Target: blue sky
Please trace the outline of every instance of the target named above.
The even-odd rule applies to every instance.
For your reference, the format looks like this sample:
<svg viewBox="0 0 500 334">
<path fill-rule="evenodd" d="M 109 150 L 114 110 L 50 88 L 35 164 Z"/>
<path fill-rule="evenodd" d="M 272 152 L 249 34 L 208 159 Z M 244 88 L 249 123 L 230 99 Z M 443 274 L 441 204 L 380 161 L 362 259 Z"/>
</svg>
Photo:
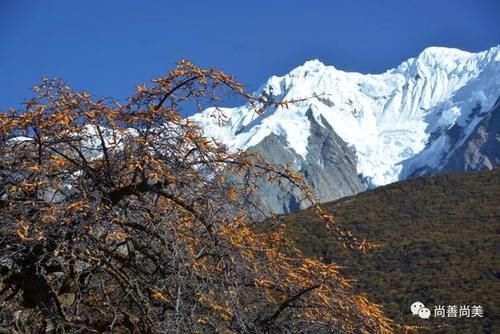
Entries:
<svg viewBox="0 0 500 334">
<path fill-rule="evenodd" d="M 183 1 L 91 0 L 79 1 L 57 0 L 0 0 L 0 110 L 19 105 L 30 93 L 30 88 L 39 82 L 42 77 L 61 77 L 74 88 L 87 90 L 96 95 L 123 98 L 133 92 L 133 87 L 137 84 L 163 74 L 173 67 L 178 59 L 187 58 L 204 67 L 214 66 L 230 73 L 254 90 L 272 74 L 283 74 L 307 60 L 315 58 L 344 70 L 375 73 L 384 71 L 417 54 L 427 46 L 442 46 L 455 47 L 471 51 L 482 51 L 500 43 L 500 0 L 472 0 L 371 0 L 315 1 L 309 0 L 269 1 L 199 0 Z"/>
</svg>

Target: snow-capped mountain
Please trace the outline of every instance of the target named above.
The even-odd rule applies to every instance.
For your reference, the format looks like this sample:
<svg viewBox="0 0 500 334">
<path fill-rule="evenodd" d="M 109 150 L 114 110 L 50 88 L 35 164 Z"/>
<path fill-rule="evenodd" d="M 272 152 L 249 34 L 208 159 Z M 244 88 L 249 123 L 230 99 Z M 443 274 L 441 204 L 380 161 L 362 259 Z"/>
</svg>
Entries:
<svg viewBox="0 0 500 334">
<path fill-rule="evenodd" d="M 308 61 L 284 76 L 272 76 L 254 95 L 276 100 L 295 100 L 309 98 L 301 102 L 290 104 L 288 108 L 281 107 L 269 109 L 262 115 L 257 115 L 249 105 L 233 108 L 222 108 L 228 117 L 227 124 L 221 127 L 213 117 L 208 117 L 214 110 L 208 109 L 191 117 L 205 129 L 207 136 L 217 138 L 233 149 L 246 149 L 257 146 L 270 136 L 278 138 L 283 149 L 290 152 L 297 169 L 307 175 L 307 169 L 304 164 L 314 164 L 316 172 L 326 168 L 324 145 L 320 147 L 316 137 L 320 133 L 334 141 L 329 149 L 340 149 L 348 157 L 350 151 L 354 152 L 354 161 L 350 162 L 365 185 L 372 187 L 386 184 L 415 175 L 444 170 L 448 157 L 460 148 L 478 125 L 489 114 L 500 94 L 500 45 L 483 52 L 471 53 L 456 49 L 437 47 L 426 48 L 418 57 L 405 61 L 397 67 L 380 74 L 365 74 L 342 71 L 332 66 L 327 66 L 317 60 Z M 350 189 L 328 197 L 337 197 L 363 190 L 350 175 L 348 181 Z M 313 186 L 322 182 L 324 175 L 315 180 L 310 180 Z M 329 200 L 334 198 L 324 198 L 320 192 L 320 200 Z M 329 186 L 336 186 L 331 179 Z M 334 159 L 333 166 L 339 162 Z"/>
</svg>

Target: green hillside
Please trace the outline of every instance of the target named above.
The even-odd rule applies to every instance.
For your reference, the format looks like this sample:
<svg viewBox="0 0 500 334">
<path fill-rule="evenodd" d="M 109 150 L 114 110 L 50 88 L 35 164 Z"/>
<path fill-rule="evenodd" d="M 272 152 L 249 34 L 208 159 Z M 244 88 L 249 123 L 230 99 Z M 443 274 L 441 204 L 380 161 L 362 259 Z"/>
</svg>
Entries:
<svg viewBox="0 0 500 334">
<path fill-rule="evenodd" d="M 397 322 L 412 325 L 432 326 L 427 332 L 436 333 L 500 333 L 500 169 L 488 172 L 444 175 L 419 178 L 393 184 L 324 205 L 327 210 L 334 215 L 338 223 L 358 236 L 383 245 L 381 249 L 376 249 L 365 255 L 336 247 L 335 236 L 324 227 L 307 209 L 284 217 L 289 234 L 301 249 L 309 256 L 322 257 L 325 261 L 345 265 L 344 274 L 358 281 L 354 284 L 357 290 L 365 292 L 371 300 L 384 305 L 387 314 Z M 484 318 L 450 318 L 423 320 L 411 315 L 409 307 L 415 301 L 421 301 L 434 312 L 434 305 L 482 305 L 485 312 Z"/>
</svg>

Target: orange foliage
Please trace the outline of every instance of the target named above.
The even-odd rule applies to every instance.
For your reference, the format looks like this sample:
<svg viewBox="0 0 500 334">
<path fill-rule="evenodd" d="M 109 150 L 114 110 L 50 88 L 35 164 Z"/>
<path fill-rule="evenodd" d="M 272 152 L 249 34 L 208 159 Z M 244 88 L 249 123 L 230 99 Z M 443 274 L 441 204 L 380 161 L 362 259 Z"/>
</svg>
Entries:
<svg viewBox="0 0 500 334">
<path fill-rule="evenodd" d="M 67 332 L 95 331 L 128 332 L 133 327 L 149 333 L 225 332 L 230 333 L 331 332 L 332 328 L 345 333 L 388 333 L 391 328 L 380 307 L 352 292 L 348 281 L 341 277 L 337 266 L 306 257 L 289 242 L 278 218 L 272 215 L 263 219 L 248 208 L 248 195 L 255 190 L 257 181 L 286 182 L 302 191 L 306 200 L 315 203 L 314 196 L 302 177 L 287 166 L 272 165 L 256 154 L 242 152 L 232 153 L 219 143 L 204 137 L 202 130 L 178 114 L 181 106 L 217 105 L 220 93 L 229 92 L 243 96 L 254 106 L 255 112 L 262 113 L 270 103 L 263 97 L 255 97 L 245 92 L 242 85 L 221 71 L 199 68 L 184 59 L 175 70 L 165 76 L 137 86 L 136 93 L 126 103 L 94 98 L 86 92 L 75 92 L 58 80 L 46 80 L 34 89 L 38 96 L 27 102 L 25 111 L 0 114 L 0 212 L 3 222 L 0 232 L 0 257 L 9 258 L 12 264 L 1 277 L 7 290 L 21 291 L 41 313 L 31 320 L 40 329 L 50 322 Z M 374 246 L 339 229 L 333 218 L 314 204 L 314 212 L 338 235 L 340 245 L 365 252 Z M 231 183 L 230 175 L 250 175 L 244 185 Z M 4 301 L 12 308 L 21 307 L 20 296 Z M 71 302 L 61 302 L 60 296 L 69 290 L 74 297 Z M 216 107 L 213 115 L 223 124 L 226 116 Z M 286 107 L 295 101 L 272 101 L 277 106 Z M 32 296 L 34 284 L 46 292 Z"/>
</svg>

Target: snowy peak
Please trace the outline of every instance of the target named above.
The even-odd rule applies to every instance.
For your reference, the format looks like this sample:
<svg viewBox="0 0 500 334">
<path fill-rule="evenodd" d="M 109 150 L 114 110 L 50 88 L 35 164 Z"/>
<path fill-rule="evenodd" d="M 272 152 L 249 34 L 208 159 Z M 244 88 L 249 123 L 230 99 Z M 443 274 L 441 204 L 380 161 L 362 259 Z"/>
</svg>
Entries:
<svg viewBox="0 0 500 334">
<path fill-rule="evenodd" d="M 217 138 L 233 149 L 246 149 L 256 145 L 272 133 L 282 139 L 286 146 L 307 161 L 309 154 L 309 144 L 311 133 L 311 121 L 305 114 L 310 110 L 313 118 L 319 125 L 331 127 L 356 153 L 358 171 L 369 185 L 377 186 L 393 182 L 412 174 L 415 170 L 427 167 L 435 168 L 440 164 L 445 151 L 453 150 L 460 142 L 449 138 L 448 130 L 456 125 L 462 129 L 464 137 L 484 116 L 484 112 L 490 109 L 500 94 L 500 45 L 483 52 L 473 53 L 451 48 L 428 47 L 415 58 L 409 59 L 397 67 L 380 74 L 364 74 L 353 72 L 346 72 L 324 64 L 318 60 L 310 60 L 283 76 L 272 76 L 255 94 L 275 101 L 307 99 L 290 105 L 288 109 L 279 107 L 268 110 L 262 115 L 255 114 L 249 105 L 224 109 L 228 117 L 227 125 L 221 128 L 210 116 L 210 109 L 191 117 L 206 130 L 207 135 Z"/>
<path fill-rule="evenodd" d="M 309 60 L 304 63 L 303 65 L 296 68 L 290 72 L 290 75 L 294 75 L 299 77 L 301 76 L 305 77 L 306 75 L 310 73 L 318 73 L 324 71 L 327 66 L 324 63 L 317 59 L 312 59 L 314 60 Z M 329 68 L 333 68 L 333 66 L 328 66 Z"/>
<path fill-rule="evenodd" d="M 438 47 L 429 47 L 425 49 L 415 58 L 411 58 L 401 64 L 400 66 L 404 66 L 406 64 L 413 64 L 426 65 L 432 67 L 448 68 L 449 69 L 455 67 L 460 67 L 464 65 L 471 65 L 492 61 L 499 53 L 500 49 L 500 45 L 485 51 L 477 53 L 473 53 L 454 48 Z M 473 69 L 473 66 L 468 68 Z"/>
<path fill-rule="evenodd" d="M 469 52 L 458 49 L 453 48 L 437 47 L 429 47 L 424 49 L 417 58 L 417 61 L 423 63 L 430 64 L 445 65 L 449 63 L 454 63 L 456 64 L 465 61 L 475 54 Z"/>
</svg>

